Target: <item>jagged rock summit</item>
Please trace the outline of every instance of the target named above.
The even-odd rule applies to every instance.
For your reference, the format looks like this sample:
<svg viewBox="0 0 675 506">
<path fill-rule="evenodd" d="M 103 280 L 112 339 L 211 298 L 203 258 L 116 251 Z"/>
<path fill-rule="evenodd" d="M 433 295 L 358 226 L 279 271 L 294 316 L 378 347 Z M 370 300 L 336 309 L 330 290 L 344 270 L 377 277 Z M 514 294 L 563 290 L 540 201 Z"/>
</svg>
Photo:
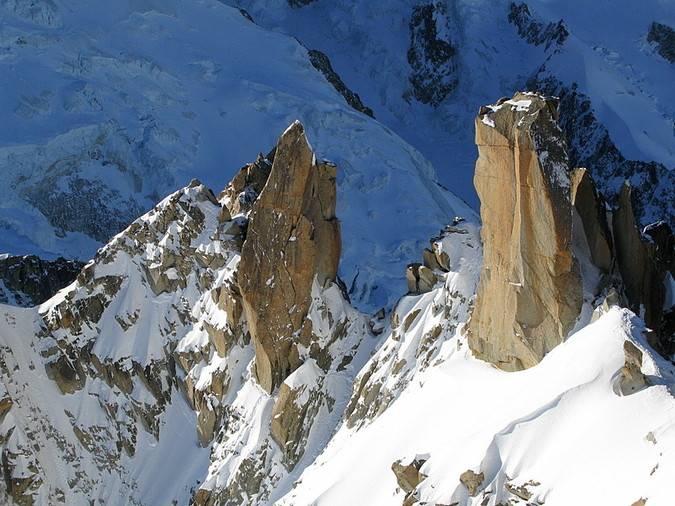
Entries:
<svg viewBox="0 0 675 506">
<path fill-rule="evenodd" d="M 295 122 L 284 132 L 274 150 L 242 168 L 218 198 L 198 180 L 167 197 L 112 240 L 83 269 L 76 281 L 37 308 L 22 309 L 2 306 L 0 374 L 0 437 L 6 481 L 3 492 L 20 504 L 83 503 L 111 491 L 133 503 L 241 504 L 254 494 L 263 503 L 276 490 L 284 490 L 284 481 L 308 448 L 314 454 L 340 418 L 353 377 L 366 358 L 359 345 L 369 333 L 366 319 L 349 305 L 336 281 L 340 250 L 340 226 L 335 215 L 336 167 L 328 162 L 317 162 L 300 123 Z M 160 471 L 169 484 L 159 493 L 142 476 L 178 450 L 186 463 Z M 310 432 L 316 425 L 330 428 L 323 440 Z M 64 473 L 53 467 L 52 462 L 68 463 Z"/>
<path fill-rule="evenodd" d="M 317 162 L 305 135 L 303 126 L 296 120 L 279 139 L 268 181 L 252 208 L 246 239 L 243 246 L 238 279 L 247 320 L 256 351 L 256 377 L 265 390 L 270 393 L 301 363 L 298 347 L 301 339 L 309 346 L 308 338 L 312 331 L 310 322 L 306 318 L 311 301 L 311 287 L 315 279 L 322 288 L 326 281 L 335 281 L 340 257 L 340 233 L 338 220 L 335 215 L 336 195 L 336 167 L 328 162 Z"/>
<path fill-rule="evenodd" d="M 569 168 L 563 135 L 557 124 L 557 103 L 556 99 L 529 93 L 516 93 L 512 99 L 502 99 L 497 104 L 483 107 L 475 121 L 477 146 L 479 151 L 474 180 L 481 201 L 482 235 L 484 246 L 484 259 L 475 307 L 469 325 L 469 344 L 476 355 L 506 370 L 517 370 L 533 366 L 549 351 L 564 340 L 579 314 L 582 301 L 582 284 L 578 264 L 571 251 L 572 227 Z"/>
</svg>

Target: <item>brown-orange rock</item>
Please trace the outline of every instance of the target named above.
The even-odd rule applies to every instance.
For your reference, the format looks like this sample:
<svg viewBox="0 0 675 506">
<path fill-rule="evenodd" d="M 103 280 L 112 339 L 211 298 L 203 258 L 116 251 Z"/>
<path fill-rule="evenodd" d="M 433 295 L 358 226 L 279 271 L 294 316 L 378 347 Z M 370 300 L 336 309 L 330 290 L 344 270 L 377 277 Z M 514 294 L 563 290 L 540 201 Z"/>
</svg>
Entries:
<svg viewBox="0 0 675 506">
<path fill-rule="evenodd" d="M 604 201 L 597 191 L 591 176 L 586 168 L 576 168 L 571 175 L 571 201 L 582 222 L 585 236 L 590 251 L 592 263 L 605 273 L 609 273 L 612 267 L 613 256 L 612 251 L 612 240 L 608 225 Z"/>
<path fill-rule="evenodd" d="M 318 162 L 306 138 L 303 126 L 296 121 L 284 133 L 278 141 L 270 174 L 260 195 L 253 205 L 238 272 L 238 279 L 245 313 L 256 354 L 255 373 L 260 384 L 268 392 L 272 392 L 300 363 L 298 341 L 304 326 L 312 324 L 306 317 L 310 305 L 312 281 L 316 278 L 321 287 L 327 280 L 336 279 L 341 246 L 339 223 L 335 216 L 336 192 L 336 166 L 326 162 Z"/>
<path fill-rule="evenodd" d="M 500 100 L 497 104 L 483 107 L 476 119 L 476 142 L 479 151 L 474 180 L 481 201 L 482 237 L 484 248 L 484 259 L 475 307 L 468 328 L 469 344 L 475 355 L 506 370 L 517 370 L 533 366 L 551 349 L 564 340 L 579 314 L 582 300 L 582 286 L 578 263 L 571 252 L 572 214 L 568 160 L 563 135 L 557 124 L 557 100 L 530 93 L 518 93 L 510 100 Z"/>
</svg>

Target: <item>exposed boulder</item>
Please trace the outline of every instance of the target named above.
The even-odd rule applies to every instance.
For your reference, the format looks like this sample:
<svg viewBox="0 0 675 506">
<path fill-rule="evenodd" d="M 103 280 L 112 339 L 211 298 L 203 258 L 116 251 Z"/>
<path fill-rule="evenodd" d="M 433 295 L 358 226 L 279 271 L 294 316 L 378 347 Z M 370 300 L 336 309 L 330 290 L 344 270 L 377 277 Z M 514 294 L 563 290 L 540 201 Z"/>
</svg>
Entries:
<svg viewBox="0 0 675 506">
<path fill-rule="evenodd" d="M 580 312 L 582 299 L 582 285 L 578 263 L 571 252 L 572 222 L 569 170 L 564 137 L 557 123 L 557 103 L 555 99 L 529 93 L 517 93 L 513 98 L 482 108 L 476 120 L 476 142 L 479 151 L 474 180 L 481 202 L 482 232 L 484 259 L 475 306 L 469 325 L 469 345 L 477 356 L 507 370 L 517 370 L 533 366 L 550 350 L 564 340 Z"/>
<path fill-rule="evenodd" d="M 604 200 L 597 191 L 589 172 L 584 168 L 577 168 L 572 171 L 571 178 L 571 201 L 582 222 L 585 235 L 590 251 L 592 263 L 605 273 L 609 273 L 612 267 L 613 254 L 612 249 L 612 239 L 607 220 Z"/>
<path fill-rule="evenodd" d="M 437 277 L 429 267 L 418 263 L 408 264 L 406 271 L 406 278 L 408 286 L 408 292 L 411 294 L 420 294 L 428 292 L 432 290 L 437 281 Z"/>
<path fill-rule="evenodd" d="M 255 372 L 259 382 L 266 391 L 271 392 L 294 370 L 300 365 L 297 341 L 304 325 L 312 325 L 306 318 L 309 306 L 312 282 L 316 278 L 322 287 L 327 280 L 335 280 L 341 249 L 339 223 L 335 216 L 336 192 L 335 178 L 336 166 L 326 162 L 317 162 L 306 138 L 303 126 L 296 121 L 279 139 L 272 168 L 267 183 L 253 206 L 238 272 L 238 278 L 244 309 L 255 348 L 256 360 Z"/>
<path fill-rule="evenodd" d="M 468 470 L 461 474 L 459 479 L 462 484 L 466 487 L 468 491 L 470 496 L 473 497 L 477 495 L 484 481 L 484 472 L 476 473 L 472 470 Z"/>
<path fill-rule="evenodd" d="M 642 364 L 642 351 L 629 341 L 624 341 L 624 349 L 625 361 L 624 365 L 620 371 L 619 384 L 619 390 L 622 395 L 629 395 L 638 391 L 649 385 L 648 380 L 641 370 Z"/>
<path fill-rule="evenodd" d="M 416 488 L 427 476 L 420 472 L 421 468 L 429 458 L 425 456 L 417 456 L 410 460 L 399 460 L 393 463 L 391 468 L 396 477 L 397 482 L 399 486 L 407 495 L 413 492 Z"/>
</svg>

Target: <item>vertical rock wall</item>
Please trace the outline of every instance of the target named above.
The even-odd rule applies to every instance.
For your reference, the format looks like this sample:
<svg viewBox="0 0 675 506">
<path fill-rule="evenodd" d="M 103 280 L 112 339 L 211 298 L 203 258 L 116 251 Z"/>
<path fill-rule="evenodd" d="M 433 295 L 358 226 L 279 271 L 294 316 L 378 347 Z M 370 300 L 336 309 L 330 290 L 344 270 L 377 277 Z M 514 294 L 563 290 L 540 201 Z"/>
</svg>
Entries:
<svg viewBox="0 0 675 506">
<path fill-rule="evenodd" d="M 310 305 L 312 280 L 316 277 L 321 285 L 336 278 L 341 246 L 339 224 L 335 216 L 336 191 L 335 182 L 336 169 L 334 165 L 317 162 L 300 123 L 296 122 L 279 138 L 270 175 L 252 210 L 238 274 L 244 309 L 256 351 L 256 374 L 259 382 L 267 392 L 271 392 L 294 370 L 300 365 L 298 342 L 304 328 L 312 323 L 305 319 Z"/>
<path fill-rule="evenodd" d="M 481 201 L 482 235 L 484 246 L 484 260 L 475 307 L 469 325 L 469 345 L 477 356 L 507 370 L 518 370 L 535 365 L 555 346 L 564 340 L 579 314 L 582 300 L 582 287 L 578 264 L 570 249 L 572 216 L 568 162 L 562 133 L 557 125 L 557 102 L 553 99 L 533 94 L 518 93 L 510 100 L 501 99 L 497 104 L 482 108 L 476 120 L 476 141 L 479 151 L 474 180 Z"/>
</svg>

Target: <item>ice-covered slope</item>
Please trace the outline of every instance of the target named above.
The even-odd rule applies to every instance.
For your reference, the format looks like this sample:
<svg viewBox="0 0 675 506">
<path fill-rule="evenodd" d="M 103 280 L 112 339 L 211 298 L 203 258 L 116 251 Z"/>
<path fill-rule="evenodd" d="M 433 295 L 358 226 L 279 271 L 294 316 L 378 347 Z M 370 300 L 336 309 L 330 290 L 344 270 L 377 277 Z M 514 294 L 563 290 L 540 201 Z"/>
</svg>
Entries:
<svg viewBox="0 0 675 506">
<path fill-rule="evenodd" d="M 434 165 L 442 183 L 476 207 L 477 201 L 472 182 L 475 154 L 472 129 L 466 128 L 480 106 L 500 96 L 511 96 L 514 90 L 526 88 L 563 96 L 575 94 L 561 110 L 563 125 L 575 150 L 571 153 L 573 164 L 588 165 L 608 197 L 616 193 L 625 178 L 641 189 L 644 204 L 643 223 L 663 219 L 673 222 L 675 147 L 673 120 L 675 113 L 675 68 L 646 37 L 654 20 L 675 27 L 675 6 L 670 2 L 654 0 L 638 3 L 626 0 L 612 2 L 476 0 L 395 0 L 384 3 L 363 0 L 296 2 L 276 0 L 228 0 L 246 9 L 257 23 L 298 37 L 306 46 L 326 53 L 347 85 L 359 94 L 365 105 L 373 109 L 375 116 L 420 150 Z"/>
<path fill-rule="evenodd" d="M 0 189 L 0 252 L 90 258 L 95 249 L 166 195 L 196 176 L 214 189 L 221 189 L 236 170 L 262 150 L 271 148 L 276 135 L 297 118 L 303 121 L 318 154 L 338 164 L 338 212 L 343 224 L 344 248 L 341 274 L 352 289 L 352 297 L 373 310 L 389 301 L 402 287 L 399 276 L 412 251 L 454 215 L 471 213 L 435 184 L 432 165 L 395 134 L 366 115 L 353 110 L 310 63 L 306 49 L 295 40 L 255 25 L 237 10 L 215 0 L 189 2 L 144 0 L 115 2 L 60 0 L 0 2 L 0 113 L 7 127 L 0 134 L 0 167 L 4 183 Z"/>
</svg>

